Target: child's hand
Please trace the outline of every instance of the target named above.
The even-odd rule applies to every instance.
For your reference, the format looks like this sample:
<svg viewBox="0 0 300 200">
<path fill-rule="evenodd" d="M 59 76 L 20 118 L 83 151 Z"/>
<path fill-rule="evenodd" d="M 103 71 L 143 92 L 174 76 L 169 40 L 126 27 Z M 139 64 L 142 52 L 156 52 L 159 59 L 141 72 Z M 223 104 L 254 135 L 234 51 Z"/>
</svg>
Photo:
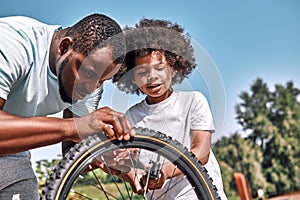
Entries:
<svg viewBox="0 0 300 200">
<path fill-rule="evenodd" d="M 139 154 L 139 149 L 135 148 L 128 148 L 124 149 L 121 149 L 104 153 L 98 160 L 104 163 L 107 167 L 116 169 L 123 172 L 129 172 L 134 165 L 135 167 Z"/>
<path fill-rule="evenodd" d="M 142 186 L 141 181 L 142 177 L 145 175 L 145 171 L 140 169 L 133 169 L 129 172 L 122 172 L 118 177 L 127 182 L 130 183 L 131 186 L 134 192 L 141 195 L 144 193 L 144 190 Z"/>
<path fill-rule="evenodd" d="M 151 190 L 160 189 L 162 188 L 166 180 L 166 174 L 162 171 L 161 170 L 160 176 L 157 178 L 150 178 L 147 173 L 142 177 L 141 182 L 141 183 L 147 190 Z"/>
</svg>

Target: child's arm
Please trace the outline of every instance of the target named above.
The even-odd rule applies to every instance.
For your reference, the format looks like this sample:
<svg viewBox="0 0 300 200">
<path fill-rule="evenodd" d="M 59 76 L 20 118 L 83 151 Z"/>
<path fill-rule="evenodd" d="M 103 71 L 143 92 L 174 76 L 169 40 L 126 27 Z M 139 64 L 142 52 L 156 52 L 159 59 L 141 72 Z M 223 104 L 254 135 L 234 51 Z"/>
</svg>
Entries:
<svg viewBox="0 0 300 200">
<path fill-rule="evenodd" d="M 209 153 L 211 148 L 211 132 L 203 130 L 192 130 L 191 133 L 192 138 L 191 151 L 195 154 L 198 159 L 202 164 L 203 165 L 207 163 L 209 157 Z"/>
<path fill-rule="evenodd" d="M 192 141 L 191 146 L 191 152 L 193 152 L 196 156 L 199 161 L 200 159 L 201 164 L 203 165 L 207 163 L 209 156 L 211 140 L 211 134 L 209 131 L 199 130 L 191 130 Z M 164 174 L 166 179 L 171 178 L 180 174 L 181 174 L 180 170 L 174 168 L 176 167 L 171 163 L 168 163 L 163 166 L 162 171 Z"/>
</svg>

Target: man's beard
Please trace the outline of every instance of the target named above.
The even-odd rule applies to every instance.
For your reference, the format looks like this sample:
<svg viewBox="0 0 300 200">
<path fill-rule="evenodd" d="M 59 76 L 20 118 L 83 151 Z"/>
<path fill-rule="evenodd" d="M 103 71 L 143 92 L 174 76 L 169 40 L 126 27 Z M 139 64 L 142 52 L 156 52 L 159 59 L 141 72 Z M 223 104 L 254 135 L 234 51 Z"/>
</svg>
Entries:
<svg viewBox="0 0 300 200">
<path fill-rule="evenodd" d="M 72 98 L 70 98 L 67 94 L 66 90 L 65 90 L 63 85 L 62 82 L 62 72 L 64 68 L 69 61 L 70 56 L 68 56 L 62 63 L 60 68 L 58 76 L 59 90 L 60 96 L 61 98 L 64 102 L 72 104 L 73 102 Z"/>
</svg>

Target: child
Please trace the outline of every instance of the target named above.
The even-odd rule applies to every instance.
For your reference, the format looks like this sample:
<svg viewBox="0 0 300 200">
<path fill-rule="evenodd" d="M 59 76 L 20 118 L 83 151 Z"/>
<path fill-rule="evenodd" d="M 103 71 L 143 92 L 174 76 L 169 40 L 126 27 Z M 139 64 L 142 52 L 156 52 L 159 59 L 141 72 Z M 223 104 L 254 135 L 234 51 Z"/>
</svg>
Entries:
<svg viewBox="0 0 300 200">
<path fill-rule="evenodd" d="M 126 112 L 126 116 L 135 126 L 149 128 L 169 135 L 180 142 L 194 153 L 208 171 L 208 173 L 213 180 L 213 184 L 217 187 L 219 196 L 223 199 L 227 199 L 223 189 L 221 174 L 218 163 L 213 153 L 210 148 L 211 139 L 211 135 L 214 131 L 214 125 L 210 109 L 207 101 L 205 97 L 202 93 L 197 91 L 185 92 L 173 90 L 172 85 L 176 83 L 181 83 L 184 78 L 188 76 L 196 65 L 192 47 L 188 35 L 183 34 L 183 28 L 178 25 L 165 20 L 142 19 L 134 28 L 126 27 L 125 32 L 127 48 L 127 52 L 124 65 L 119 72 L 114 76 L 113 80 L 119 89 L 128 93 L 142 93 L 147 95 L 143 101 L 133 106 Z M 182 186 L 175 185 L 176 180 L 176 176 L 181 176 L 179 170 L 173 175 L 174 166 L 170 164 L 165 164 L 162 168 L 162 175 L 158 183 L 148 185 L 148 188 L 155 189 L 154 195 L 154 199 L 170 187 L 165 183 L 173 179 L 172 183 L 174 187 L 168 195 L 166 199 L 178 199 L 179 193 L 183 190 Z M 198 199 L 194 196 L 189 196 L 185 195 L 184 199 Z"/>
</svg>

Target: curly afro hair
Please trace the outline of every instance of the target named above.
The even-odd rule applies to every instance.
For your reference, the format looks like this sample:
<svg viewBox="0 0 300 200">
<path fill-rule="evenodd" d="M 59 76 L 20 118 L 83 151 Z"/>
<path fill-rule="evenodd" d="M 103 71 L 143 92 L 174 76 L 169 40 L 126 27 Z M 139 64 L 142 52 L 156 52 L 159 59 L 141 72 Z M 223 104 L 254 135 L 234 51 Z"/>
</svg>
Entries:
<svg viewBox="0 0 300 200">
<path fill-rule="evenodd" d="M 177 72 L 172 81 L 172 84 L 181 83 L 185 77 L 189 75 L 196 66 L 193 48 L 191 44 L 191 40 L 189 34 L 184 34 L 184 29 L 179 25 L 166 20 L 150 19 L 143 18 L 142 20 L 133 27 L 125 27 L 124 32 L 127 52 L 125 56 L 125 61 L 117 74 L 115 74 L 112 81 L 116 84 L 119 89 L 128 93 L 134 93 L 138 94 L 142 93 L 136 85 L 132 81 L 132 70 L 136 64 L 134 62 L 136 57 L 142 57 L 147 55 L 154 51 L 159 51 L 165 56 L 168 63 Z"/>
</svg>

